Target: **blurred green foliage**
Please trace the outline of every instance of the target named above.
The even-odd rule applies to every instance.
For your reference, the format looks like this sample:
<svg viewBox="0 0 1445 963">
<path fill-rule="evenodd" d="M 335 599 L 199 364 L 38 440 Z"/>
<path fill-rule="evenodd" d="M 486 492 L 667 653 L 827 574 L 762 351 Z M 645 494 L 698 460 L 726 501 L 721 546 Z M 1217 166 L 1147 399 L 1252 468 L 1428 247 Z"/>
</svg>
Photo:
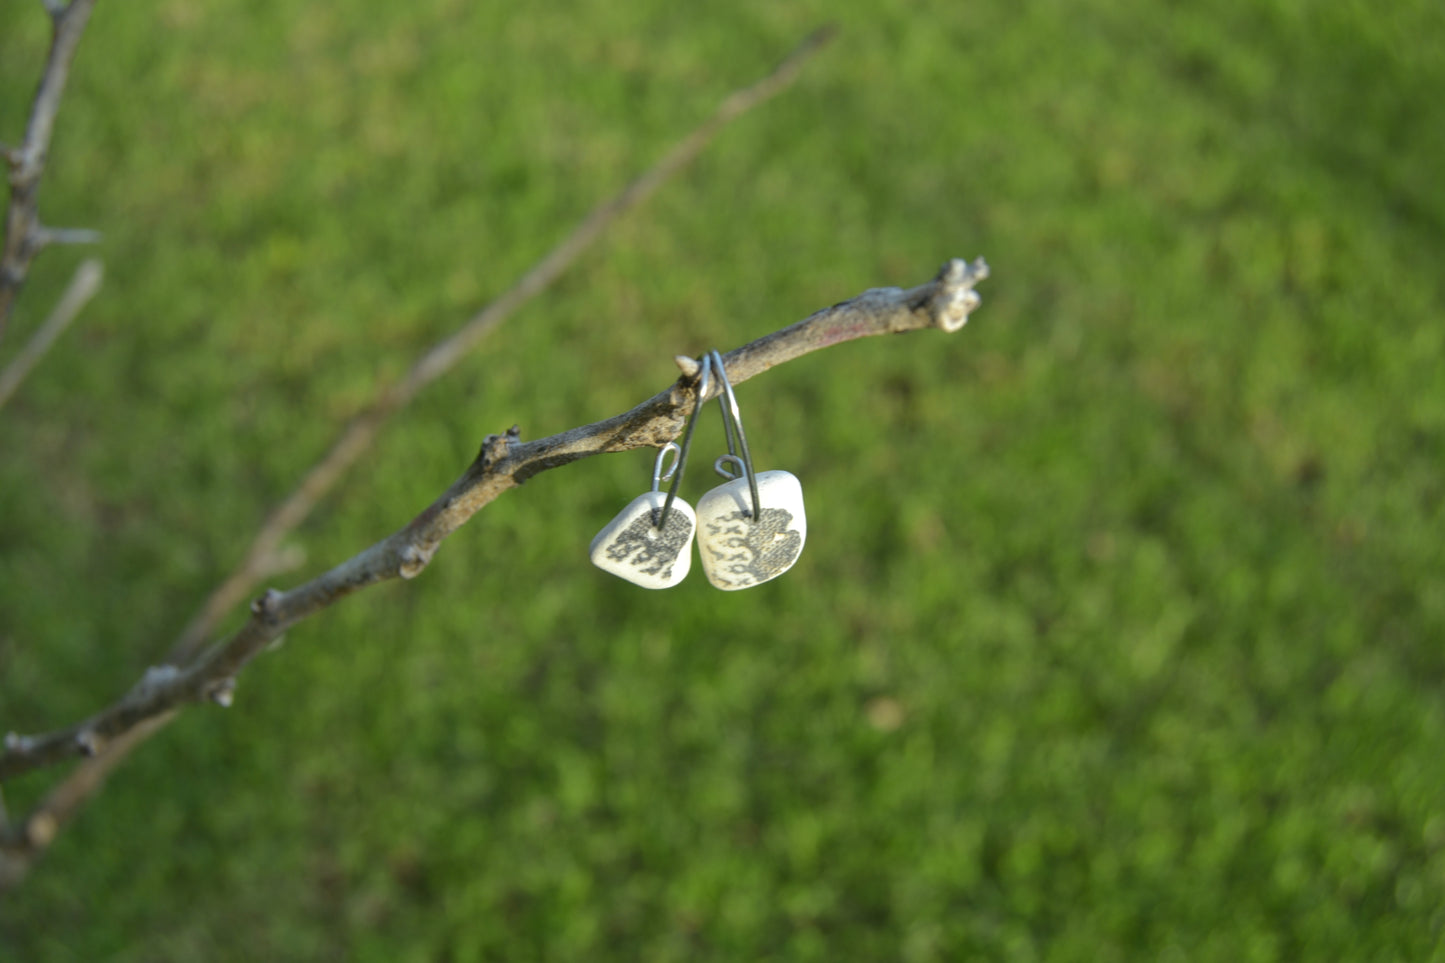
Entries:
<svg viewBox="0 0 1445 963">
<path fill-rule="evenodd" d="M 589 537 L 646 484 L 650 454 L 600 458 L 540 476 L 469 523 L 416 583 L 381 586 L 305 624 L 243 676 L 233 710 L 192 710 L 123 768 L 0 913 L 3 960 L 1441 960 L 1445 932 L 1445 326 L 1445 106 L 1445 14 L 1438 2 L 967 3 L 496 4 L 102 2 L 79 52 L 41 200 L 47 222 L 102 229 L 107 286 L 0 419 L 0 728 L 44 730 L 94 711 L 139 677 L 342 423 L 422 349 L 505 288 L 581 216 L 827 17 L 843 32 L 794 90 L 730 128 L 700 161 L 392 424 L 361 471 L 294 538 L 309 560 L 290 585 L 398 528 L 462 471 L 484 435 L 518 422 L 530 438 L 616 413 L 672 380 L 672 354 L 734 346 L 871 286 L 920 284 L 948 257 L 986 255 L 995 271 L 968 328 L 839 346 L 750 381 L 739 393 L 760 467 L 791 469 L 806 485 L 810 543 L 787 577 L 745 594 L 713 592 L 700 576 L 665 594 L 636 590 L 586 564 Z M 19 139 L 47 40 L 39 3 L 0 5 L 0 138 Z M 81 253 L 44 253 L 0 351 L 7 360 L 49 309 Z M 12 811 L 39 797 L 51 776 L 5 786 Z"/>
</svg>

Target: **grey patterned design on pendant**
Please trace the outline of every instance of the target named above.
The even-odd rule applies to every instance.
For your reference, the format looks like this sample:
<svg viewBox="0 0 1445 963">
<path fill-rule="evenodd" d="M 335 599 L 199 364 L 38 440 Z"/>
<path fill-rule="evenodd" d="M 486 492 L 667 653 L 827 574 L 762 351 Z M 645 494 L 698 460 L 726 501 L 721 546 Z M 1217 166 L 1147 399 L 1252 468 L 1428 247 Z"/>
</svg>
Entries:
<svg viewBox="0 0 1445 963">
<path fill-rule="evenodd" d="M 641 516 L 616 535 L 606 550 L 607 558 L 620 563 L 625 562 L 643 573 L 667 579 L 671 577 L 673 565 L 683 551 L 689 547 L 689 540 L 693 533 L 693 521 L 683 513 L 674 511 L 669 516 L 663 530 L 658 530 L 654 524 L 658 509 Z"/>
<path fill-rule="evenodd" d="M 708 533 L 715 538 L 709 545 L 718 563 L 712 570 L 720 581 L 724 575 L 734 576 L 727 582 L 742 587 L 766 581 L 786 570 L 797 558 L 801 551 L 803 540 L 801 533 L 791 529 L 793 514 L 783 509 L 763 507 L 759 521 L 754 525 L 749 514 L 738 510 L 707 523 Z M 723 545 L 727 551 L 717 551 L 716 545 Z"/>
</svg>

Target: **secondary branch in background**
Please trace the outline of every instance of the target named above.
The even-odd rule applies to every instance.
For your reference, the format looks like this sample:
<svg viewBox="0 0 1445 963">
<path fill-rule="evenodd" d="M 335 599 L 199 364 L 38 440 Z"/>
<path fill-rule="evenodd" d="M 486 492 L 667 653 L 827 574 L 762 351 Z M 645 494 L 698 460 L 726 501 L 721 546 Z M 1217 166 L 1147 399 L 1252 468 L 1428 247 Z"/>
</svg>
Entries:
<svg viewBox="0 0 1445 963">
<path fill-rule="evenodd" d="M 50 315 L 35 332 L 22 350 L 0 374 L 0 409 L 4 406 L 26 377 L 99 289 L 103 275 L 101 261 L 87 258 L 77 269 L 69 285 Z"/>
<path fill-rule="evenodd" d="M 0 337 L 4 332 L 15 300 L 26 278 L 33 259 L 44 246 L 55 243 L 89 243 L 99 238 L 95 232 L 82 229 L 54 229 L 41 225 L 38 213 L 38 195 L 56 117 L 75 51 L 96 0 L 73 0 L 63 4 L 52 0 L 44 5 L 51 16 L 54 27 L 51 46 L 22 144 L 4 151 L 9 170 L 10 197 L 3 244 L 0 248 Z"/>
</svg>

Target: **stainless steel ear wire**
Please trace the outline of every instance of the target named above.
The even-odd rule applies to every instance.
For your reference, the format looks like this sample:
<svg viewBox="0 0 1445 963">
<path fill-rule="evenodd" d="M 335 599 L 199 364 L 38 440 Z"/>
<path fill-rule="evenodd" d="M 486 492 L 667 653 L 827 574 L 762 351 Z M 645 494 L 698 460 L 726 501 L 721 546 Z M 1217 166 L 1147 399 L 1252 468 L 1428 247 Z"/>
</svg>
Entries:
<svg viewBox="0 0 1445 963">
<path fill-rule="evenodd" d="M 806 537 L 806 519 L 801 484 L 791 473 L 777 469 L 756 473 L 741 419 L 738 403 L 720 354 L 714 351 L 709 354 L 714 376 L 720 380 L 718 394 L 729 452 L 716 460 L 714 468 L 726 481 L 702 495 L 695 506 L 699 555 L 711 585 L 729 591 L 752 587 L 771 580 L 788 571 L 800 556 Z M 768 493 L 768 506 L 762 506 L 761 492 Z"/>
<path fill-rule="evenodd" d="M 676 442 L 669 442 L 659 450 L 655 461 L 652 479 L 652 492 L 658 492 L 662 482 L 671 480 L 681 465 L 681 454 L 682 450 Z M 664 470 L 668 454 L 675 456 L 670 466 Z"/>
<path fill-rule="evenodd" d="M 594 537 L 588 549 L 593 565 L 645 589 L 662 589 L 678 585 L 690 571 L 692 546 L 695 540 L 709 582 L 726 591 L 749 588 L 771 580 L 790 570 L 799 557 L 806 539 L 806 518 L 801 483 L 791 473 L 777 469 L 757 474 L 741 420 L 738 402 L 720 353 L 713 349 L 698 359 L 693 407 L 680 441 L 663 444 L 655 457 L 651 490 L 635 498 Z M 705 493 L 695 507 L 678 497 L 699 418 L 711 392 L 717 393 L 728 450 L 713 465 L 726 482 Z M 761 506 L 762 491 L 768 492 L 768 507 Z M 665 496 L 660 486 L 671 481 Z"/>
<path fill-rule="evenodd" d="M 718 398 L 728 451 L 714 461 L 714 472 L 729 481 L 742 477 L 746 474 L 746 467 L 739 454 L 732 421 L 729 416 L 724 396 L 720 393 Z"/>
<path fill-rule="evenodd" d="M 714 349 L 708 356 L 716 369 L 723 390 L 719 397 L 719 402 L 722 412 L 729 453 L 718 458 L 714 466 L 716 472 L 722 477 L 729 480 L 739 477 L 724 468 L 724 464 L 739 465 L 747 476 L 752 506 L 751 517 L 755 522 L 762 516 L 757 478 L 743 428 L 738 402 L 725 370 L 721 355 Z M 736 447 L 733 441 L 736 435 Z"/>
<path fill-rule="evenodd" d="M 704 400 L 711 385 L 711 359 L 709 355 L 704 355 L 701 360 L 693 412 L 688 423 L 674 468 L 671 474 L 672 479 L 666 499 L 655 521 L 655 527 L 661 529 L 665 527 L 682 480 L 691 443 L 700 412 L 704 406 Z M 655 469 L 655 482 L 660 483 L 661 477 Z M 657 466 L 660 470 L 662 453 L 660 453 Z M 668 443 L 674 447 L 676 443 Z"/>
</svg>

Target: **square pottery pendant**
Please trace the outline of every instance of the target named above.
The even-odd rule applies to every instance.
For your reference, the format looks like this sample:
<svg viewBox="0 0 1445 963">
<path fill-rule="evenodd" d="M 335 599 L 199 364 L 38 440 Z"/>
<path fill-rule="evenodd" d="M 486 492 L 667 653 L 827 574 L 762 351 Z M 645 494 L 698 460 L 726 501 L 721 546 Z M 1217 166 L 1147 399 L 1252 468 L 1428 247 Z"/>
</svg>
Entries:
<svg viewBox="0 0 1445 963">
<path fill-rule="evenodd" d="M 751 493 L 746 477 L 737 478 L 706 493 L 699 501 L 696 508 L 700 557 L 708 579 L 720 590 L 737 590 L 761 584 L 786 572 L 799 558 L 806 536 L 806 522 L 800 481 L 789 472 L 774 470 L 756 475 L 762 509 L 758 520 L 752 517 Z"/>
<path fill-rule="evenodd" d="M 652 491 L 635 499 L 593 538 L 589 551 L 591 561 L 598 567 L 644 588 L 657 589 L 670 587 L 682 581 L 690 571 L 692 544 L 696 527 L 696 517 L 691 506 L 681 499 L 675 499 L 663 531 L 655 527 L 655 520 L 666 501 L 666 493 Z"/>
</svg>

